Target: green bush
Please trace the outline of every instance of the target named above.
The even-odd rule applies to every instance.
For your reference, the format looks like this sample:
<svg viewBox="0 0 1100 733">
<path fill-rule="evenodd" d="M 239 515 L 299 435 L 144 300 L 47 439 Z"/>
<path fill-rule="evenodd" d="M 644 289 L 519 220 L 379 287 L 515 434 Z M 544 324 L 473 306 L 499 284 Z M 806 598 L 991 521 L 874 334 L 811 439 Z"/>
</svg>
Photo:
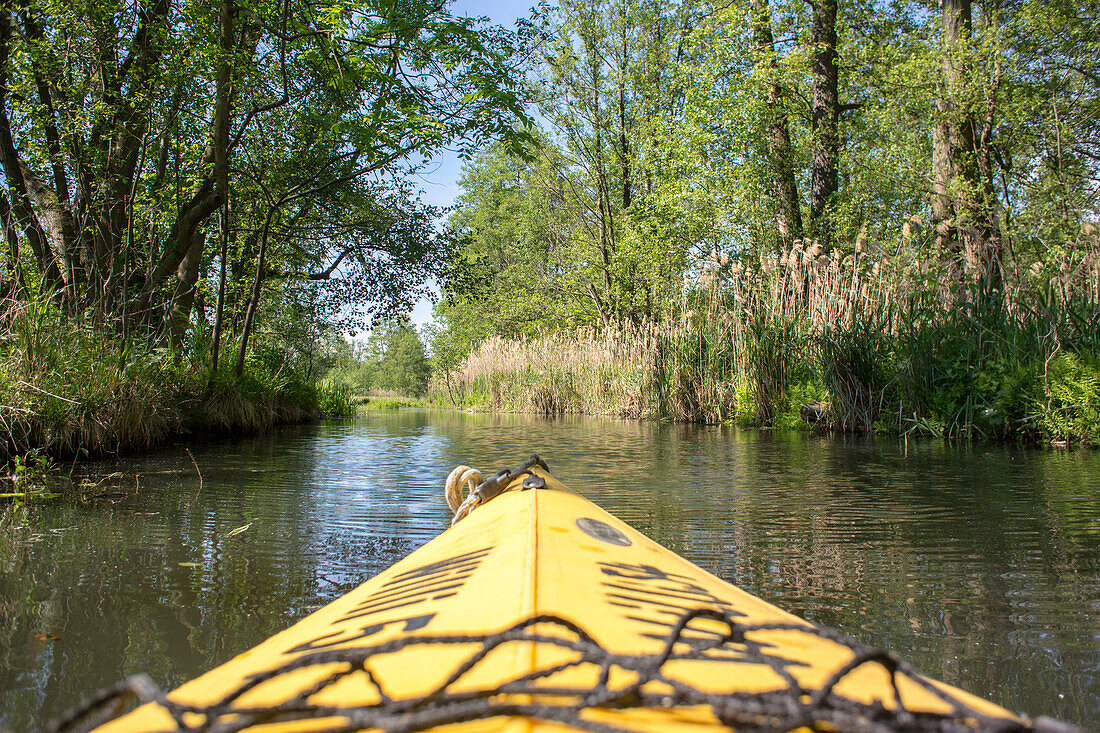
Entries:
<svg viewBox="0 0 1100 733">
<path fill-rule="evenodd" d="M 1089 445 L 1100 445 L 1100 354 L 1076 354 L 1062 351 L 1056 354 L 1048 362 L 1046 372 L 1046 380 L 1048 388 L 1048 400 L 1034 403 L 1035 411 L 1034 418 L 1041 432 L 1050 438 L 1070 442 L 1076 440 Z"/>
</svg>

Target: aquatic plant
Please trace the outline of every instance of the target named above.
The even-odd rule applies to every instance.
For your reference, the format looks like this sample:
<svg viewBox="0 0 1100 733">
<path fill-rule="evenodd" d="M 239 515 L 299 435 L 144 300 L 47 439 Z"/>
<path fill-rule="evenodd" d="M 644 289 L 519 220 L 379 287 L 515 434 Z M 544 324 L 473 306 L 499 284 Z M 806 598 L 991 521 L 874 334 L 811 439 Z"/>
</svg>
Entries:
<svg viewBox="0 0 1100 733">
<path fill-rule="evenodd" d="M 816 426 L 856 432 L 885 431 L 966 439 L 980 437 L 1099 441 L 1100 421 L 1092 376 L 1100 357 L 1100 295 L 1069 266 L 1053 266 L 1054 275 L 1030 272 L 992 292 L 945 286 L 940 266 L 898 258 L 804 252 L 796 247 L 755 267 L 746 262 L 722 265 L 686 292 L 676 312 L 657 322 L 516 339 L 488 338 L 454 370 L 435 375 L 431 394 L 443 403 L 486 410 L 594 413 L 695 422 L 735 421 L 757 425 L 794 425 L 803 421 L 803 405 Z"/>
<path fill-rule="evenodd" d="M 832 414 L 837 427 L 847 432 L 871 432 L 886 407 L 896 401 L 890 391 L 896 383 L 892 344 L 883 319 L 869 314 L 837 327 L 825 329 L 814 341 L 821 375 L 827 388 Z"/>
</svg>

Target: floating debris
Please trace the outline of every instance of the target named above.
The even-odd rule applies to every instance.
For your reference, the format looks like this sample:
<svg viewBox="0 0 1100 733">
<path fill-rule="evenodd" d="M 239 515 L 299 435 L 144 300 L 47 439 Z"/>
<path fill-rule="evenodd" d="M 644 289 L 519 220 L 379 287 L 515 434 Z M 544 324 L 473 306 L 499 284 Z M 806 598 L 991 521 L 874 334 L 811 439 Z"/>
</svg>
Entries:
<svg viewBox="0 0 1100 733">
<path fill-rule="evenodd" d="M 234 529 L 228 533 L 227 538 L 231 538 L 246 531 L 254 524 L 250 522 Z"/>
</svg>

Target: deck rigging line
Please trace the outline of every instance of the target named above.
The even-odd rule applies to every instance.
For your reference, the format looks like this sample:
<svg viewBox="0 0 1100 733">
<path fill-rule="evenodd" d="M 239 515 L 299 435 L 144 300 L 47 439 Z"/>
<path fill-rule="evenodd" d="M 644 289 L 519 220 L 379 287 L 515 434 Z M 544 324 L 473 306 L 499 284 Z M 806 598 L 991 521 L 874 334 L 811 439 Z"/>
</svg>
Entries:
<svg viewBox="0 0 1100 733">
<path fill-rule="evenodd" d="M 434 635 L 408 633 L 383 643 L 318 650 L 296 646 L 281 665 L 251 675 L 210 704 L 195 706 L 171 698 L 145 675 L 137 675 L 99 693 L 45 729 L 51 733 L 85 732 L 122 715 L 132 702 L 157 704 L 165 710 L 179 731 L 194 733 L 231 733 L 266 724 L 323 721 L 308 727 L 311 732 L 344 733 L 365 730 L 399 733 L 513 715 L 598 733 L 630 732 L 631 712 L 669 711 L 668 723 L 705 720 L 744 733 L 778 733 L 797 730 L 857 733 L 1083 733 L 1080 729 L 1048 718 L 1016 720 L 984 714 L 887 651 L 865 645 L 835 629 L 804 622 L 745 623 L 738 612 L 718 601 L 695 597 L 687 609 L 670 603 L 668 633 L 651 637 L 662 642 L 659 653 L 627 654 L 608 651 L 577 623 L 556 615 L 536 615 L 495 633 Z M 391 696 L 379 668 L 387 665 L 386 657 L 409 649 L 450 646 L 473 649 L 427 694 L 398 698 Z M 458 466 L 446 482 L 445 495 L 456 523 L 525 474 L 522 490 L 546 488 L 546 482 L 530 469 L 547 465 L 535 454 L 520 467 L 487 476 L 466 466 Z M 826 641 L 838 646 L 838 667 L 817 687 L 803 687 L 791 671 L 802 663 L 783 657 L 767 638 L 776 632 L 806 635 L 806 641 Z M 709 692 L 689 683 L 669 666 L 730 661 L 743 688 L 746 675 L 760 675 L 755 681 L 777 678 L 776 686 L 759 691 Z M 556 659 L 490 688 L 475 682 L 484 661 L 498 649 L 526 645 L 532 660 Z M 890 699 L 864 704 L 841 693 L 841 684 L 870 666 L 888 674 Z M 311 669 L 319 679 L 281 703 L 256 708 L 242 703 L 250 692 L 293 674 L 298 681 Z M 901 681 L 911 690 L 916 686 L 940 700 L 944 712 L 912 711 L 904 703 Z M 610 544 L 616 544 L 615 529 L 589 519 L 596 528 L 580 529 Z M 369 704 L 331 705 L 336 694 L 347 700 L 370 700 Z M 709 690 L 722 688 L 722 672 L 707 678 Z M 658 729 L 662 718 L 650 716 L 645 728 Z M 339 693 L 322 695 L 339 683 Z M 578 686 L 578 677 L 595 682 Z"/>
<path fill-rule="evenodd" d="M 599 733 L 626 733 L 628 722 L 593 712 L 687 708 L 708 710 L 715 720 L 738 731 L 775 733 L 800 729 L 862 733 L 1017 733 L 1071 733 L 1080 729 L 1044 717 L 1024 723 L 985 715 L 935 685 L 888 651 L 868 647 L 836 630 L 813 625 L 790 623 L 744 624 L 722 611 L 699 609 L 683 614 L 669 633 L 660 652 L 643 656 L 607 652 L 577 624 L 553 615 L 536 616 L 500 632 L 481 635 L 407 636 L 370 646 L 328 650 L 300 655 L 276 668 L 254 675 L 210 705 L 196 706 L 172 700 L 146 676 L 140 674 L 102 692 L 45 729 L 51 733 L 87 731 L 121 714 L 130 701 L 163 705 L 181 732 L 228 733 L 270 723 L 330 719 L 332 725 L 309 730 L 339 733 L 371 729 L 398 733 L 502 716 L 522 716 Z M 391 698 L 371 662 L 413 646 L 476 645 L 475 649 L 429 694 L 405 699 Z M 716 694 L 699 690 L 666 670 L 667 663 L 708 659 L 708 653 L 733 645 L 746 661 L 768 665 L 786 684 L 768 692 Z M 750 635 L 776 631 L 808 633 L 847 647 L 853 654 L 819 689 L 802 689 L 780 658 L 764 653 Z M 518 677 L 491 689 L 472 689 L 463 682 L 494 649 L 513 644 L 535 644 L 570 652 L 574 657 Z M 238 702 L 247 692 L 284 675 L 338 663 L 339 667 L 285 702 L 269 707 L 245 707 Z M 893 700 L 866 706 L 838 693 L 836 685 L 865 665 L 876 665 L 890 674 Z M 355 677 L 375 704 L 340 707 L 311 700 L 335 683 Z M 903 677 L 941 699 L 950 711 L 943 714 L 907 711 L 897 683 Z M 553 678 L 572 669 L 588 667 L 599 679 L 590 688 L 556 684 Z M 688 634 L 694 622 L 704 622 L 711 633 L 718 622 L 727 631 L 706 637 Z M 609 681 L 625 672 L 634 681 L 616 686 Z"/>
</svg>

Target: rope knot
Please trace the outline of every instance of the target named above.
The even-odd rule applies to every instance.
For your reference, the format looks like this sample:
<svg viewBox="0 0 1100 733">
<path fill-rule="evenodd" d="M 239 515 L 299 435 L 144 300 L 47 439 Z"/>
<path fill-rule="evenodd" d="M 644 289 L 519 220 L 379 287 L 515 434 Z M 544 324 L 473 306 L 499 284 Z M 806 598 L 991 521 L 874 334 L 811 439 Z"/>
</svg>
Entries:
<svg viewBox="0 0 1100 733">
<path fill-rule="evenodd" d="M 476 469 L 463 465 L 458 465 L 450 474 L 446 480 L 445 487 L 445 496 L 449 507 L 454 514 L 452 526 L 478 505 L 478 498 L 474 491 L 483 481 L 483 474 Z"/>
</svg>

